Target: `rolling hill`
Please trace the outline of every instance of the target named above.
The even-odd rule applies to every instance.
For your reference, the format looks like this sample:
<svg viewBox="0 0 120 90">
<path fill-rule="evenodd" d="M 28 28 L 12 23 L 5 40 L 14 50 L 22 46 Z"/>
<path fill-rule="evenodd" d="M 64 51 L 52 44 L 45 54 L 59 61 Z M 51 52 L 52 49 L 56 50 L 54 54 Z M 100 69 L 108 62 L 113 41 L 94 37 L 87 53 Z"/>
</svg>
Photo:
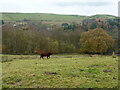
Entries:
<svg viewBox="0 0 120 90">
<path fill-rule="evenodd" d="M 91 16 L 90 15 L 89 19 L 94 19 L 99 18 L 108 19 L 112 19 L 116 18 L 116 16 L 104 14 L 99 14 Z"/>
<path fill-rule="evenodd" d="M 55 14 L 41 13 L 3 13 L 2 16 L 3 20 L 8 21 L 14 21 L 27 19 L 28 20 L 36 20 L 51 21 L 64 21 L 62 20 L 67 21 L 71 21 L 76 20 L 74 21 L 83 19 L 87 16 L 70 15 L 63 15 Z"/>
<path fill-rule="evenodd" d="M 117 16 L 108 15 L 98 14 L 99 15 L 88 16 L 74 15 L 63 15 L 57 14 L 43 13 L 2 13 L 2 20 L 7 21 L 15 21 L 30 20 L 34 20 L 38 21 L 36 20 L 47 21 L 53 22 L 68 21 L 80 21 L 84 19 L 91 19 L 102 18 L 106 19 L 111 18 L 109 19 L 113 19 Z"/>
</svg>

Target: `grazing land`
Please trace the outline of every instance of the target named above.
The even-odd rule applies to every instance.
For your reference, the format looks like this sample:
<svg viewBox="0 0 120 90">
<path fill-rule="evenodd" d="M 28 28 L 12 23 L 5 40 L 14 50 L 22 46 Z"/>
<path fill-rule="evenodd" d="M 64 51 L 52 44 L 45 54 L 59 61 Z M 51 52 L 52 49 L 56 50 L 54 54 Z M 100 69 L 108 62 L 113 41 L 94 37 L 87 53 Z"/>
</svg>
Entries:
<svg viewBox="0 0 120 90">
<path fill-rule="evenodd" d="M 118 58 L 112 58 L 112 56 L 104 56 L 92 55 L 94 56 L 86 55 L 81 55 L 77 54 L 71 55 L 66 54 L 62 55 L 52 55 L 50 59 L 45 59 L 47 58 L 41 59 L 40 60 L 38 55 L 3 55 L 4 60 L 6 60 L 6 61 L 2 63 L 3 75 L 3 88 L 116 88 L 118 83 Z M 7 60 L 8 58 L 8 62 Z"/>
<path fill-rule="evenodd" d="M 64 21 L 79 20 L 86 18 L 86 16 L 72 15 L 62 15 L 56 14 L 42 13 L 4 13 L 2 14 L 3 16 L 3 20 L 8 21 L 9 21 L 24 20 L 25 18 L 29 20 L 48 20 L 46 21 L 50 20 L 55 21 L 57 20 L 62 21 L 64 20 Z"/>
<path fill-rule="evenodd" d="M 84 19 L 92 19 L 101 18 L 108 19 L 106 18 L 113 19 L 117 17 L 115 16 L 104 14 L 99 14 L 91 16 L 87 16 L 77 15 L 63 15 L 65 14 L 61 15 L 63 14 L 58 14 L 44 13 L 4 13 L 0 14 L 1 16 L 2 14 L 2 19 L 5 21 L 21 21 L 25 19 L 30 20 L 34 20 L 37 21 L 37 20 L 41 21 L 39 20 L 49 22 L 49 21 L 52 22 L 58 22 L 63 21 L 61 22 L 68 21 L 69 22 L 74 21 L 78 21 L 79 22 Z"/>
</svg>

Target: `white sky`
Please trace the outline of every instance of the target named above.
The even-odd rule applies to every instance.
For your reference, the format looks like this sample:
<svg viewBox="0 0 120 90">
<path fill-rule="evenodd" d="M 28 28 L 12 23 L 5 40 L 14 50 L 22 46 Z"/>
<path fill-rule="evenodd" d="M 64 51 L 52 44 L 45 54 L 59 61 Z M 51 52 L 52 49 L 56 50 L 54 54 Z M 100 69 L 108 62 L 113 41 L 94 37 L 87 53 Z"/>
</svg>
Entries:
<svg viewBox="0 0 120 90">
<path fill-rule="evenodd" d="M 16 12 L 33 13 L 47 13 L 64 14 L 87 15 L 104 14 L 108 14 L 118 16 L 118 1 L 120 0 L 1 0 L 0 3 L 0 12 Z"/>
</svg>

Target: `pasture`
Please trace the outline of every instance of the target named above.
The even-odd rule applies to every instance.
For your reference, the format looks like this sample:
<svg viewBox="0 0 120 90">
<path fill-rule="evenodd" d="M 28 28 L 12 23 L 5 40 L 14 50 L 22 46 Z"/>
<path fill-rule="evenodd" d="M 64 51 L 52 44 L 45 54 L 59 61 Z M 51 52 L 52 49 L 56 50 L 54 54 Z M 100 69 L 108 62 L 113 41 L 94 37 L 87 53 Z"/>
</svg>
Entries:
<svg viewBox="0 0 120 90">
<path fill-rule="evenodd" d="M 57 22 L 56 21 L 58 20 L 59 21 L 76 21 L 81 20 L 87 17 L 85 16 L 84 16 L 76 15 L 78 16 L 74 15 L 62 15 L 56 14 L 42 13 L 2 13 L 2 16 L 3 20 L 8 21 L 9 21 L 24 20 L 25 18 L 29 20 L 39 20 L 50 21 L 48 20 L 53 21 Z"/>
<path fill-rule="evenodd" d="M 6 61 L 2 63 L 3 81 L 3 88 L 116 88 L 118 83 L 118 58 L 112 58 L 112 56 L 97 56 L 81 55 L 77 54 L 71 55 L 65 54 L 67 55 L 52 55 L 50 59 L 45 59 L 47 58 L 41 59 L 40 60 L 38 55 L 3 55 L 3 58 L 8 58 L 9 61 L 6 62 Z"/>
</svg>

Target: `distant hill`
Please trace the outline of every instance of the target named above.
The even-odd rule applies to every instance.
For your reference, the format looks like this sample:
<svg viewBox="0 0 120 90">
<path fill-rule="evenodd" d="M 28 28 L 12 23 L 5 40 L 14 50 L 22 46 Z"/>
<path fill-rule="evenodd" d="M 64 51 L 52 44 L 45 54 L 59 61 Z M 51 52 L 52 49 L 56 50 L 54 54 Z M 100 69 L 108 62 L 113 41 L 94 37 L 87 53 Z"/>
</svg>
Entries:
<svg viewBox="0 0 120 90">
<path fill-rule="evenodd" d="M 47 21 L 54 22 L 65 21 L 69 21 L 67 22 L 72 21 L 80 21 L 84 19 L 91 19 L 102 18 L 109 19 L 107 18 L 114 19 L 115 17 L 116 16 L 108 15 L 101 15 L 103 14 L 99 15 L 101 14 L 97 15 L 89 16 L 73 15 L 64 15 L 56 14 L 42 13 L 2 13 L 2 19 L 5 21 L 15 21 L 30 20 L 36 20 Z"/>
<path fill-rule="evenodd" d="M 112 19 L 116 18 L 116 16 L 104 14 L 99 14 L 91 16 L 90 15 L 89 19 L 93 19 L 100 18 L 108 19 Z"/>
<path fill-rule="evenodd" d="M 36 20 L 51 21 L 75 21 L 80 20 L 86 18 L 86 16 L 71 15 L 62 15 L 56 14 L 42 13 L 2 13 L 2 16 L 3 20 L 8 21 L 12 21 L 10 20 L 14 21 L 27 19 L 28 20 Z"/>
</svg>

